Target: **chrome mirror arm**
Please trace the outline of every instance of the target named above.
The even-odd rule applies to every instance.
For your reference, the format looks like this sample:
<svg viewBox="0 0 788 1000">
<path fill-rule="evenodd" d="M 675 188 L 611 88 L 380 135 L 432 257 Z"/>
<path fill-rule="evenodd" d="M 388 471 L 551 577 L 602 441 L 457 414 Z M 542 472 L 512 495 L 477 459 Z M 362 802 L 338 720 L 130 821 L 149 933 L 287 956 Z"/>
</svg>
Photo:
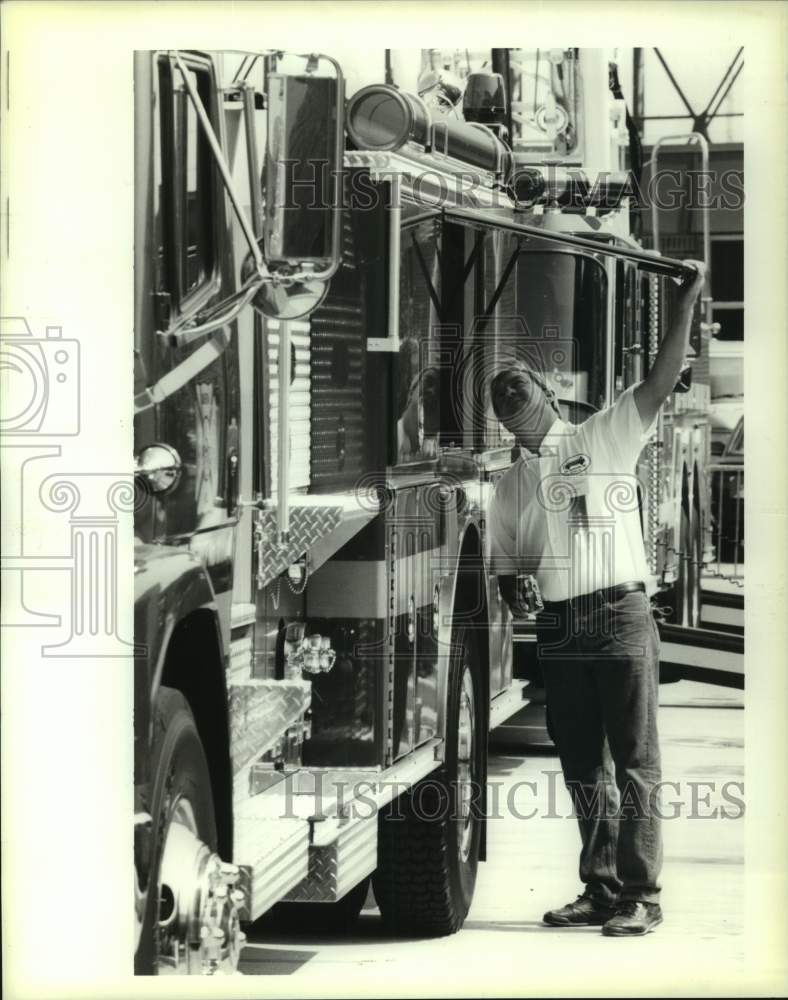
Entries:
<svg viewBox="0 0 788 1000">
<path fill-rule="evenodd" d="M 172 346 L 183 346 L 232 322 L 249 303 L 265 281 L 261 275 L 256 277 L 238 292 L 219 303 L 204 316 L 201 322 L 189 326 L 188 318 L 165 331 L 158 331 L 159 335 L 168 338 Z"/>
</svg>

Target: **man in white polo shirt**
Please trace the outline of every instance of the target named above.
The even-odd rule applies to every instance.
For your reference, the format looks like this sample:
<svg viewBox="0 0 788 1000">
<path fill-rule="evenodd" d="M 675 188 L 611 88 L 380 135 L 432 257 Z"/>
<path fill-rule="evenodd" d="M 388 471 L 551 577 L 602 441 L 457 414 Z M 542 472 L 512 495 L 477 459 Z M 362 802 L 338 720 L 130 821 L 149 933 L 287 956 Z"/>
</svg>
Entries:
<svg viewBox="0 0 788 1000">
<path fill-rule="evenodd" d="M 658 411 L 676 385 L 687 350 L 693 306 L 703 284 L 704 265 L 691 261 L 698 275 L 680 286 L 675 317 L 645 380 L 623 392 L 613 405 L 575 426 L 562 421 L 554 397 L 537 375 L 518 362 L 497 373 L 490 386 L 494 414 L 534 456 L 516 461 L 498 483 L 487 519 L 491 562 L 501 581 L 503 595 L 518 614 L 514 577 L 525 572 L 535 575 L 545 605 L 537 620 L 538 653 L 544 676 L 550 731 L 555 740 L 581 832 L 580 877 L 585 889 L 576 901 L 544 914 L 545 923 L 555 926 L 601 925 L 606 936 L 645 935 L 662 921 L 659 878 L 662 860 L 660 825 L 654 799 L 661 777 L 657 724 L 659 641 L 646 587 L 648 575 L 639 511 L 635 469 L 638 456 L 654 429 Z"/>
</svg>

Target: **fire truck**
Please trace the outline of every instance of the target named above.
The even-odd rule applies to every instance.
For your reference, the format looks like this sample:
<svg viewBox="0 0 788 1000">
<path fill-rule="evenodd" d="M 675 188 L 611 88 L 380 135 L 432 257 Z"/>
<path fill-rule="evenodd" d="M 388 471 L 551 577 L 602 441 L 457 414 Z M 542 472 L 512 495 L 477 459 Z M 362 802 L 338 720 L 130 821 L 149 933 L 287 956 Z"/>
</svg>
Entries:
<svg viewBox="0 0 788 1000">
<path fill-rule="evenodd" d="M 461 101 L 439 72 L 409 88 L 373 83 L 345 98 L 342 69 L 329 55 L 172 51 L 138 52 L 135 58 L 135 644 L 135 966 L 139 973 L 229 973 L 237 967 L 245 925 L 264 916 L 335 926 L 358 916 L 371 884 L 384 924 L 393 933 L 444 935 L 461 928 L 472 899 L 478 863 L 486 858 L 485 793 L 488 732 L 524 706 L 524 678 L 514 677 L 514 627 L 501 582 L 488 568 L 484 517 L 496 481 L 517 455 L 489 407 L 489 376 L 514 358 L 524 359 L 555 388 L 570 419 L 580 421 L 646 372 L 668 315 L 671 286 L 687 274 L 681 262 L 643 250 L 631 236 L 625 165 L 628 140 L 623 103 L 610 95 L 606 53 L 551 51 L 533 109 L 523 96 L 524 50 L 495 50 L 489 66 L 465 75 Z M 655 577 L 687 621 L 697 580 L 670 572 L 670 559 L 702 521 L 706 494 L 682 443 L 663 453 L 659 438 L 645 456 L 637 496 Z M 515 580 L 537 608 L 533 580 Z"/>
</svg>

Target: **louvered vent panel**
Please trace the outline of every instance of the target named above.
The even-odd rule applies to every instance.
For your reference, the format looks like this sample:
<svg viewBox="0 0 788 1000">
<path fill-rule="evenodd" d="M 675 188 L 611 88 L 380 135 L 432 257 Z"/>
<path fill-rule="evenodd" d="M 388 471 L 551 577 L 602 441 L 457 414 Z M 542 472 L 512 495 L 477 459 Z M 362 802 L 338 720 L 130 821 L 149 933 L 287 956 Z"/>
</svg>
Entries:
<svg viewBox="0 0 788 1000">
<path fill-rule="evenodd" d="M 349 213 L 345 213 L 343 230 L 343 265 L 332 281 L 326 302 L 312 315 L 311 360 L 312 434 L 311 439 L 311 484 L 313 489 L 347 488 L 357 481 L 365 469 L 365 442 L 367 430 L 364 417 L 365 395 L 365 312 L 363 276 L 360 272 Z"/>
</svg>

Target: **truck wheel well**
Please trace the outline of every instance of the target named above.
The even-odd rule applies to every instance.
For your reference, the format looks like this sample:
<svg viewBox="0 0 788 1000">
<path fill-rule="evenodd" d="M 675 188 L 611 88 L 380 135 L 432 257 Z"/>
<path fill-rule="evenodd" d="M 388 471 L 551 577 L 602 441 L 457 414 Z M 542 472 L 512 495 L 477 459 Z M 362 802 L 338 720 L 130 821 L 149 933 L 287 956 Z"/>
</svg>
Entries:
<svg viewBox="0 0 788 1000">
<path fill-rule="evenodd" d="M 226 860 L 232 859 L 233 828 L 232 823 L 232 772 L 230 763 L 227 696 L 224 678 L 224 670 L 214 616 L 210 611 L 202 610 L 191 614 L 175 627 L 169 644 L 161 684 L 179 690 L 189 703 L 208 763 L 216 815 L 219 854 Z"/>
</svg>

